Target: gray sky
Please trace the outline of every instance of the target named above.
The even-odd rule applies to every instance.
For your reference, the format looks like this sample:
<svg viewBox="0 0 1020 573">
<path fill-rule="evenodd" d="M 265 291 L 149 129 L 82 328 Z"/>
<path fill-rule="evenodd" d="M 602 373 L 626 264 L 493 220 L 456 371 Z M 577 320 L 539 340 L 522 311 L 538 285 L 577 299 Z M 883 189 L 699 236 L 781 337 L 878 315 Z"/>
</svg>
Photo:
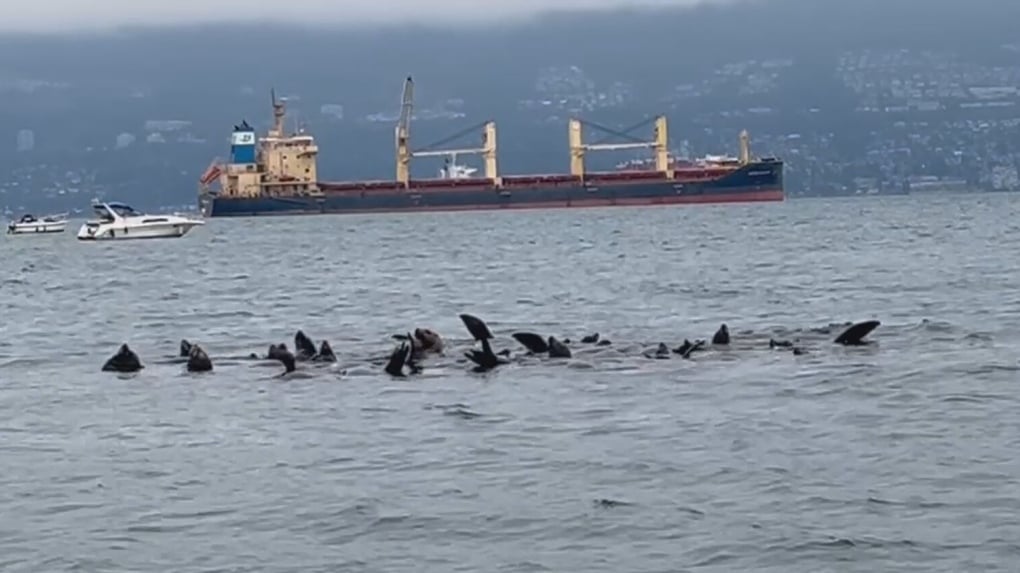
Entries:
<svg viewBox="0 0 1020 573">
<path fill-rule="evenodd" d="M 455 21 L 462 23 L 502 21 L 550 9 L 594 9 L 627 6 L 683 6 L 707 2 L 718 3 L 724 0 L 155 0 L 0 0 L 0 31 L 52 31 L 100 29 L 135 24 L 170 24 L 224 20 L 251 21 L 271 18 L 298 23 L 347 24 L 405 21 L 425 21 L 432 23 Z"/>
</svg>

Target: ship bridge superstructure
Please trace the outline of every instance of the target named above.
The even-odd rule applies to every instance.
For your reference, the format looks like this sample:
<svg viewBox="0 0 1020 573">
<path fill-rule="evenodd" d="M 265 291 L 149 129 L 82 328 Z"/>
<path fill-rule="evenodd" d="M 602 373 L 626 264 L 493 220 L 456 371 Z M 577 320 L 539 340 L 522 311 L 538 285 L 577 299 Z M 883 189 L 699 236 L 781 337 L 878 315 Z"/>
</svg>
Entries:
<svg viewBox="0 0 1020 573">
<path fill-rule="evenodd" d="M 277 98 L 274 89 L 271 96 L 273 111 L 273 124 L 264 137 L 260 138 L 246 120 L 235 127 L 231 135 L 230 158 L 227 162 L 214 161 L 200 179 L 200 184 L 208 194 L 211 183 L 218 181 L 220 189 L 214 195 L 223 197 L 246 198 L 265 196 L 316 196 L 321 194 L 318 184 L 317 160 L 319 149 L 314 136 L 300 128 L 291 134 L 285 131 L 286 105 L 284 100 Z"/>
</svg>

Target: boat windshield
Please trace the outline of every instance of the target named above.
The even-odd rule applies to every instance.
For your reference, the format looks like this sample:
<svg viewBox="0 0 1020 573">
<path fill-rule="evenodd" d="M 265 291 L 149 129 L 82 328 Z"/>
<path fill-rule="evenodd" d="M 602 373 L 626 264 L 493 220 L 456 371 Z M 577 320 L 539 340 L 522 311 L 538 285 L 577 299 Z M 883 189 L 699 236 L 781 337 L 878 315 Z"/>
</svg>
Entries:
<svg viewBox="0 0 1020 573">
<path fill-rule="evenodd" d="M 22 223 L 30 223 L 35 222 L 37 221 L 36 217 L 30 214 L 26 214 L 21 217 L 21 218 L 19 222 Z"/>
<path fill-rule="evenodd" d="M 137 211 L 128 205 L 123 203 L 112 202 L 110 203 L 94 205 L 94 209 L 98 216 L 105 220 L 112 219 L 109 212 L 112 211 L 120 217 L 136 217 L 144 214 L 138 211 Z"/>
</svg>

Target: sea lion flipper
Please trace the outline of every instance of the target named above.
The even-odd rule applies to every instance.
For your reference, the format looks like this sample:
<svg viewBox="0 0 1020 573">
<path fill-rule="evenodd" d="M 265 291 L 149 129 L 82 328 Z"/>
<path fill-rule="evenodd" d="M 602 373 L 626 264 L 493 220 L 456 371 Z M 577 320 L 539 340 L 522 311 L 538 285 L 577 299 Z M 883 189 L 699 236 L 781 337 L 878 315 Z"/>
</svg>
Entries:
<svg viewBox="0 0 1020 573">
<path fill-rule="evenodd" d="M 119 348 L 116 354 L 107 360 L 102 367 L 102 371 L 110 372 L 129 373 L 136 372 L 144 368 L 137 354 L 124 342 Z"/>
<path fill-rule="evenodd" d="M 481 351 L 476 349 L 472 349 L 465 352 L 464 355 L 466 358 L 476 365 L 480 367 L 483 365 L 483 358 L 481 357 L 485 354 Z"/>
<path fill-rule="evenodd" d="M 539 354 L 548 352 L 550 347 L 546 339 L 536 333 L 530 332 L 514 332 L 511 336 L 523 346 L 533 353 Z"/>
<path fill-rule="evenodd" d="M 405 377 L 403 371 L 403 367 L 407 360 L 409 353 L 408 343 L 404 342 L 397 347 L 392 352 L 385 367 L 385 372 L 395 377 Z"/>
<path fill-rule="evenodd" d="M 492 339 L 493 337 L 486 323 L 479 318 L 469 314 L 460 314 L 459 317 L 462 321 L 474 340 Z"/>
<path fill-rule="evenodd" d="M 312 360 L 319 362 L 336 362 L 337 358 L 328 341 L 323 340 L 317 353 Z"/>
<path fill-rule="evenodd" d="M 296 356 L 305 359 L 311 359 L 316 353 L 316 349 L 314 344 L 310 338 L 300 329 L 294 335 L 295 352 Z"/>
<path fill-rule="evenodd" d="M 834 341 L 834 343 L 850 346 L 862 345 L 866 343 L 862 340 L 882 323 L 877 320 L 869 320 L 853 324 L 842 332 Z"/>
</svg>

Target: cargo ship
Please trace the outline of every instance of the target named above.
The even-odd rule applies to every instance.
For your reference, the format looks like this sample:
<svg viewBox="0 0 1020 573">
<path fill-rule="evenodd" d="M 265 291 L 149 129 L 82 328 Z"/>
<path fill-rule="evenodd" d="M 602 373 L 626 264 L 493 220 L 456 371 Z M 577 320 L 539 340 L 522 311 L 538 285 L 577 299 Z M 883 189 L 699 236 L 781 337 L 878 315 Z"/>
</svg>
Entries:
<svg viewBox="0 0 1020 573">
<path fill-rule="evenodd" d="M 666 117 L 653 118 L 655 135 L 651 141 L 637 141 L 625 132 L 595 127 L 632 140 L 627 143 L 583 144 L 581 119 L 569 119 L 568 131 L 570 174 L 502 175 L 497 170 L 496 124 L 491 120 L 481 124 L 483 145 L 479 148 L 411 151 L 409 134 L 413 105 L 413 80 L 405 79 L 400 115 L 395 128 L 396 163 L 394 180 L 331 182 L 317 180 L 318 147 L 314 137 L 300 129 L 287 134 L 284 129 L 285 103 L 272 94 L 273 127 L 261 138 L 246 121 L 233 129 L 229 162 L 214 160 L 199 179 L 199 206 L 207 217 L 242 217 L 274 215 L 411 212 L 724 203 L 784 201 L 783 162 L 776 158 L 751 158 L 747 131 L 740 133 L 740 157 L 709 157 L 693 160 L 672 159 L 669 152 Z M 647 162 L 620 164 L 615 171 L 595 172 L 585 171 L 585 154 L 591 150 L 651 149 L 655 157 Z M 409 176 L 412 158 L 445 156 L 448 163 L 437 178 L 413 179 Z M 475 169 L 456 164 L 457 155 L 480 154 L 484 162 L 484 177 L 475 176 Z"/>
</svg>

